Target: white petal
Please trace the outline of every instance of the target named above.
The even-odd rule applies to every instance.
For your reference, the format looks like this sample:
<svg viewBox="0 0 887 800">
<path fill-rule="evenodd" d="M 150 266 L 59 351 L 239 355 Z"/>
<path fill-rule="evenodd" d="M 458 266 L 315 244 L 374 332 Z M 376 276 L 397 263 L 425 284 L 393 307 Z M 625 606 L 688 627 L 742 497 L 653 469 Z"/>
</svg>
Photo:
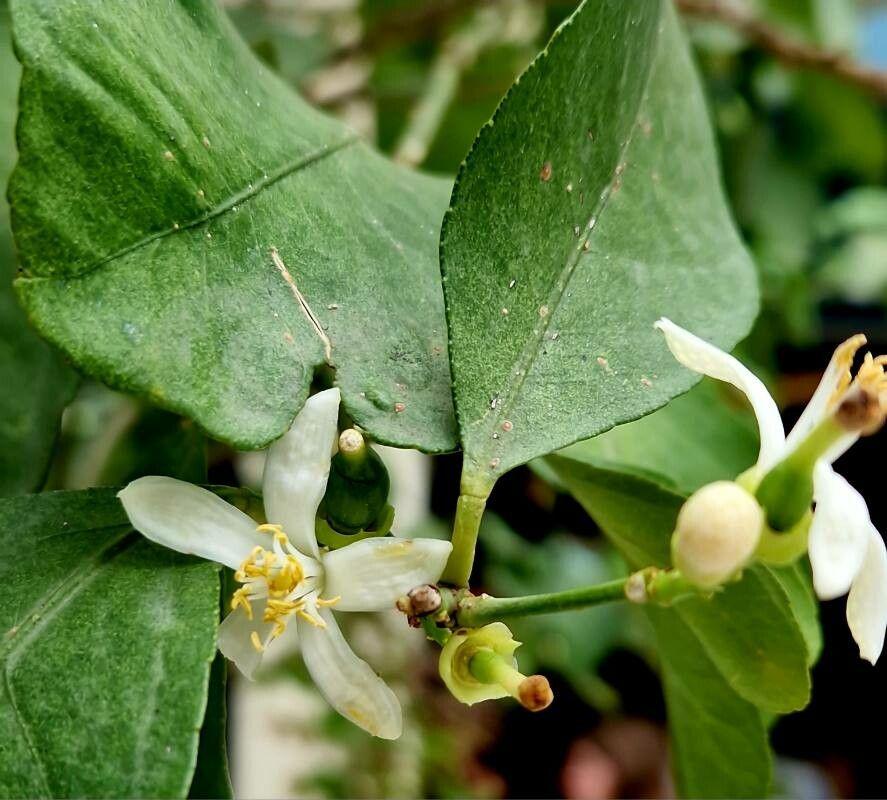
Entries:
<svg viewBox="0 0 887 800">
<path fill-rule="evenodd" d="M 834 352 L 818 386 L 800 417 L 786 439 L 787 449 L 792 451 L 828 413 L 831 399 L 839 387 L 842 377 L 846 376 L 852 365 L 854 356 L 859 347 L 865 343 L 865 336 L 858 335 L 850 338 L 839 346 Z M 859 435 L 849 434 L 848 440 L 839 442 L 839 446 L 829 453 L 827 460 L 831 463 L 855 442 Z"/>
<path fill-rule="evenodd" d="M 882 652 L 887 624 L 887 549 L 881 536 L 875 527 L 870 525 L 867 552 L 861 570 L 854 581 L 848 598 L 846 611 L 848 623 L 852 634 L 859 647 L 861 657 L 874 665 Z"/>
<path fill-rule="evenodd" d="M 134 527 L 152 541 L 182 553 L 191 554 L 237 569 L 254 547 L 267 542 L 267 535 L 256 532 L 256 524 L 249 516 L 206 489 L 173 478 L 158 476 L 147 476 L 136 480 L 117 493 Z"/>
<path fill-rule="evenodd" d="M 442 573 L 452 548 L 451 542 L 427 538 L 411 540 L 382 537 L 361 540 L 323 556 L 325 578 L 324 595 L 328 598 L 341 597 L 335 607 L 336 611 L 375 611 L 393 608 L 396 599 L 418 585 L 436 582 Z"/>
<path fill-rule="evenodd" d="M 843 595 L 848 591 L 862 564 L 866 551 L 871 523 L 865 499 L 842 477 L 838 474 L 823 460 L 817 464 L 814 474 L 814 496 L 816 506 L 809 534 L 808 550 L 813 572 L 813 580 L 817 595 L 822 599 L 830 599 Z"/>
<path fill-rule="evenodd" d="M 761 444 L 758 465 L 766 470 L 778 461 L 783 451 L 785 437 L 780 415 L 774 400 L 762 382 L 734 357 L 678 326 L 666 318 L 662 318 L 654 324 L 665 336 L 668 347 L 677 360 L 691 370 L 731 384 L 744 393 L 753 408 L 757 420 Z"/>
<path fill-rule="evenodd" d="M 226 658 L 232 661 L 246 678 L 252 680 L 255 672 L 261 663 L 264 653 L 256 649 L 251 640 L 252 632 L 257 633 L 261 642 L 265 642 L 273 627 L 273 623 L 263 621 L 265 606 L 265 599 L 253 601 L 253 616 L 251 620 L 243 609 L 239 608 L 229 613 L 221 623 L 218 630 L 218 648 Z M 280 638 L 295 634 L 295 626 L 290 624 Z"/>
<path fill-rule="evenodd" d="M 268 522 L 281 525 L 294 546 L 303 553 L 317 557 L 319 553 L 314 530 L 314 521 L 318 506 L 325 492 L 337 430 L 337 420 L 340 395 L 337 387 L 309 397 L 287 433 L 271 445 L 266 459 L 263 482 L 264 505 Z"/>
<path fill-rule="evenodd" d="M 356 656 L 345 640 L 331 612 L 324 607 L 316 610 L 327 625 L 322 629 L 299 617 L 298 624 L 302 654 L 306 666 L 319 690 L 331 705 L 346 718 L 373 735 L 386 739 L 398 739 L 402 730 L 402 715 L 399 702 L 392 691 L 367 663 Z"/>
</svg>

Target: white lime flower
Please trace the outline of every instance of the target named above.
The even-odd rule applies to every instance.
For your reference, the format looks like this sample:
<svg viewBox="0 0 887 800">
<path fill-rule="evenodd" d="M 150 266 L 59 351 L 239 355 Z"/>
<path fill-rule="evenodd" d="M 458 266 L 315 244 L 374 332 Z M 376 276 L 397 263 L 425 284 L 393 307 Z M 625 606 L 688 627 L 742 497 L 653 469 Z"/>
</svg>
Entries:
<svg viewBox="0 0 887 800">
<path fill-rule="evenodd" d="M 328 389 L 309 398 L 288 432 L 268 450 L 263 481 L 264 504 L 268 523 L 257 527 L 250 517 L 206 489 L 170 478 L 153 476 L 136 479 L 118 494 L 134 527 L 151 540 L 182 553 L 193 554 L 232 568 L 241 585 L 232 598 L 232 610 L 219 627 L 218 648 L 250 679 L 268 646 L 281 637 L 298 635 L 305 664 L 319 690 L 339 713 L 373 735 L 388 739 L 398 738 L 402 728 L 401 708 L 393 692 L 369 666 L 352 652 L 338 626 L 330 607 L 340 611 L 378 611 L 394 607 L 397 598 L 416 586 L 439 579 L 451 550 L 450 542 L 428 539 L 369 538 L 330 552 L 320 550 L 314 533 L 316 511 L 325 491 L 337 430 L 339 389 Z"/>
<path fill-rule="evenodd" d="M 831 599 L 849 592 L 846 613 L 850 629 L 862 657 L 874 664 L 882 652 L 887 624 L 887 549 L 882 538 L 871 521 L 865 499 L 830 467 L 867 430 L 868 420 L 861 418 L 843 432 L 816 462 L 813 472 L 813 496 L 816 505 L 809 531 L 808 550 L 816 592 L 821 599 Z M 868 354 L 856 377 L 850 373 L 855 353 L 865 342 L 865 336 L 854 336 L 838 347 L 809 403 L 791 432 L 786 437 L 777 405 L 761 381 L 732 356 L 663 318 L 655 326 L 664 333 L 670 351 L 686 368 L 733 385 L 745 394 L 755 413 L 760 435 L 760 455 L 746 482 L 756 484 L 772 468 L 798 449 L 823 422 L 848 408 L 870 410 L 866 403 L 846 403 L 859 390 L 874 401 L 873 419 L 883 421 L 883 411 L 878 405 L 885 389 L 884 357 L 873 358 Z"/>
</svg>

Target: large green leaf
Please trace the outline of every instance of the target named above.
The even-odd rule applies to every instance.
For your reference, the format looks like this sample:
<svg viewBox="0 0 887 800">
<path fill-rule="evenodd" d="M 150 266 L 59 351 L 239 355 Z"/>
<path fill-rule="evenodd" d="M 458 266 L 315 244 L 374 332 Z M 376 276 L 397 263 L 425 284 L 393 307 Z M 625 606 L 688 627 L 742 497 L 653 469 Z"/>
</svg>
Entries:
<svg viewBox="0 0 887 800">
<path fill-rule="evenodd" d="M 31 330 L 13 294 L 11 285 L 15 268 L 5 193 L 0 199 L 0 381 L 5 389 L 0 394 L 0 496 L 35 490 L 39 487 L 45 475 L 62 410 L 72 395 L 75 383 L 74 376 L 57 355 Z M 19 68 L 12 51 L 7 2 L 0 2 L 0 104 L 0 186 L 4 186 L 15 159 L 14 126 Z"/>
<path fill-rule="evenodd" d="M 741 580 L 726 586 L 711 598 L 692 598 L 677 604 L 674 610 L 691 628 L 733 689 L 747 700 L 770 712 L 785 713 L 802 708 L 809 701 L 808 647 L 788 594 L 781 584 L 765 566 L 755 566 L 745 571 Z M 661 486 L 649 477 L 617 472 L 555 455 L 550 461 L 570 491 L 636 568 L 652 565 L 668 566 L 670 537 L 679 511 L 686 497 Z"/>
<path fill-rule="evenodd" d="M 772 772 L 772 759 L 768 745 L 766 728 L 760 711 L 733 692 L 712 661 L 704 646 L 679 616 L 666 610 L 652 608 L 647 611 L 656 632 L 672 738 L 672 758 L 679 796 L 694 798 L 759 798 L 767 796 Z"/>
<path fill-rule="evenodd" d="M 219 590 L 217 567 L 154 546 L 132 531 L 112 489 L 32 495 L 0 501 L 0 667 L 0 797 L 184 796 L 191 781 L 215 644 Z"/>
<path fill-rule="evenodd" d="M 768 568 L 757 566 L 746 570 L 740 581 L 730 585 L 710 599 L 695 598 L 682 601 L 665 610 L 649 609 L 656 629 L 669 712 L 675 770 L 683 795 L 694 797 L 764 796 L 771 770 L 761 711 L 781 713 L 801 708 L 809 700 L 810 682 L 808 667 L 810 659 L 801 621 L 795 615 L 795 602 Z M 635 567 L 653 564 L 668 566 L 668 540 L 684 497 L 658 484 L 649 474 L 601 469 L 566 457 L 549 458 L 562 481 Z M 732 753 L 725 765 L 724 752 Z M 741 739 L 742 747 L 730 746 Z"/>
<path fill-rule="evenodd" d="M 380 441 L 440 452 L 456 445 L 436 244 L 449 184 L 395 166 L 357 140 L 351 131 L 307 106 L 254 58 L 212 0 L 169 0 L 127 3 L 126 8 L 100 1 L 13 0 L 14 33 L 23 67 L 19 129 L 20 159 L 10 185 L 14 227 L 25 274 L 16 282 L 19 294 L 38 329 L 90 374 L 194 418 L 215 437 L 246 448 L 263 446 L 286 428 L 306 397 L 315 368 L 331 363 L 348 413 Z"/>
<path fill-rule="evenodd" d="M 673 400 L 663 409 L 633 422 L 618 426 L 599 436 L 574 444 L 562 451 L 562 455 L 604 467 L 610 465 L 616 470 L 655 473 L 656 480 L 682 494 L 689 494 L 707 483 L 717 480 L 734 478 L 755 463 L 758 449 L 756 424 L 744 398 L 725 384 L 709 379 L 705 379 L 688 393 Z"/>
<path fill-rule="evenodd" d="M 508 468 L 651 411 L 690 386 L 695 378 L 671 357 L 652 323 L 665 314 L 721 345 L 731 345 L 747 331 L 758 302 L 754 270 L 732 224 L 723 198 L 705 105 L 684 39 L 670 4 L 664 0 L 601 0 L 583 3 L 504 99 L 490 124 L 482 130 L 460 172 L 442 232 L 441 250 L 456 404 L 468 471 L 484 484 Z"/>
</svg>

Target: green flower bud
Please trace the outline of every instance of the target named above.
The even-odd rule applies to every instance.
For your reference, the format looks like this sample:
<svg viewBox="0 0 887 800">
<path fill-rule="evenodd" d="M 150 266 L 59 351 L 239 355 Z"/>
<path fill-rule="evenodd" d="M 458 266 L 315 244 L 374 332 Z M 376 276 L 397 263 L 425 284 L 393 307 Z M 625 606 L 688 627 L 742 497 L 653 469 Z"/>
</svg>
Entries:
<svg viewBox="0 0 887 800">
<path fill-rule="evenodd" d="M 551 703 L 553 696 L 547 680 L 541 675 L 526 676 L 517 671 L 517 663 L 513 654 L 520 642 L 515 641 L 508 627 L 499 621 L 477 629 L 457 629 L 443 647 L 439 661 L 439 671 L 444 682 L 455 697 L 462 702 L 469 705 L 486 700 L 513 696 L 526 708 L 533 711 L 541 710 Z"/>
<path fill-rule="evenodd" d="M 386 509 L 390 483 L 388 472 L 381 459 L 366 443 L 360 432 L 354 429 L 347 429 L 339 436 L 339 450 L 332 460 L 327 487 L 323 502 L 326 518 L 332 528 L 342 534 L 356 534 L 373 527 Z"/>
<path fill-rule="evenodd" d="M 754 554 L 764 525 L 764 513 L 753 496 L 737 484 L 729 481 L 719 481 L 700 488 L 687 500 L 679 513 L 672 541 L 672 558 L 674 566 L 691 583 L 704 588 L 714 588 L 733 578 L 750 560 Z"/>
</svg>

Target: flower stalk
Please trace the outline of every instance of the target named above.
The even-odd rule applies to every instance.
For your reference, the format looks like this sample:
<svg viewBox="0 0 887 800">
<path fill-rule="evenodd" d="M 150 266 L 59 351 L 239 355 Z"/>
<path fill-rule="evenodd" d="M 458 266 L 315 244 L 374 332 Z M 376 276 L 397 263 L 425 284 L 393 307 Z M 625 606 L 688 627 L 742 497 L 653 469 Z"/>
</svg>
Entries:
<svg viewBox="0 0 887 800">
<path fill-rule="evenodd" d="M 525 616 L 551 613 L 588 607 L 605 603 L 626 599 L 626 579 L 620 579 L 596 585 L 558 592 L 530 595 L 522 597 L 496 598 L 487 595 L 475 596 L 467 596 L 458 603 L 455 618 L 458 625 L 466 627 L 480 627 L 490 622 Z"/>
</svg>

